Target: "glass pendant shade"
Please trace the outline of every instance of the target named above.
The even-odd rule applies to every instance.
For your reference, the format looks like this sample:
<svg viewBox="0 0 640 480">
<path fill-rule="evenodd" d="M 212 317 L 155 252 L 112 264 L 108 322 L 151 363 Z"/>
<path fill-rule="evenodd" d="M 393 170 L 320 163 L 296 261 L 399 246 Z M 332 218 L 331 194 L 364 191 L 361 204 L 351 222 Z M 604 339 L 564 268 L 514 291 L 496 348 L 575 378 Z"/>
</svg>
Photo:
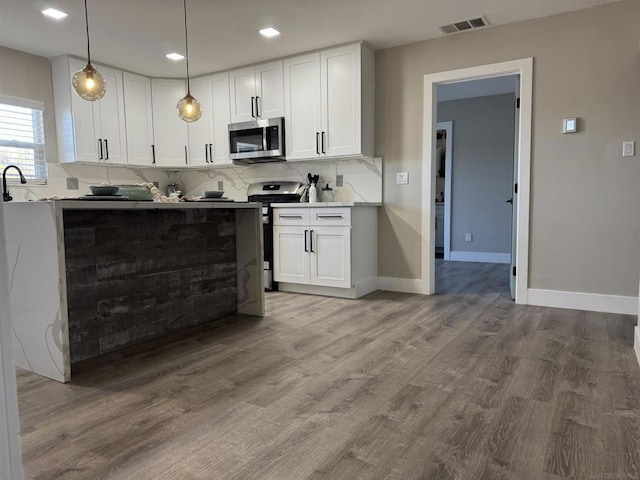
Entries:
<svg viewBox="0 0 640 480">
<path fill-rule="evenodd" d="M 95 101 L 100 99 L 106 94 L 106 83 L 103 77 L 89 62 L 85 67 L 74 74 L 72 81 L 72 85 L 76 93 L 82 98 L 88 101 Z"/>
<path fill-rule="evenodd" d="M 183 121 L 188 122 L 192 122 L 196 121 L 201 118 L 202 113 L 201 106 L 198 100 L 193 97 L 189 92 L 187 95 L 178 101 L 177 106 L 177 112 L 179 116 Z"/>
</svg>

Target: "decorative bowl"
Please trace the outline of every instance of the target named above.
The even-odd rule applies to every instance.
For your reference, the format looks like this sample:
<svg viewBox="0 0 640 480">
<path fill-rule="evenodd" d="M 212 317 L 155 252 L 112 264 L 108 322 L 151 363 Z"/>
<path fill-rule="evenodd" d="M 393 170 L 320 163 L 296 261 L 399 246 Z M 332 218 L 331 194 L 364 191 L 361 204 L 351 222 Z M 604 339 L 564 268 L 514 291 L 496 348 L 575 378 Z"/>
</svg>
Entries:
<svg viewBox="0 0 640 480">
<path fill-rule="evenodd" d="M 91 193 L 95 196 L 112 196 L 118 194 L 119 190 L 119 186 L 103 185 L 98 186 L 90 186 Z"/>
<path fill-rule="evenodd" d="M 206 190 L 202 192 L 202 196 L 205 198 L 220 198 L 224 195 L 224 191 L 206 191 Z"/>
<path fill-rule="evenodd" d="M 151 192 L 146 186 L 142 185 L 135 185 L 131 184 L 129 185 L 119 185 L 119 194 L 120 194 L 129 198 L 129 200 L 136 201 L 154 201 L 154 196 Z"/>
</svg>

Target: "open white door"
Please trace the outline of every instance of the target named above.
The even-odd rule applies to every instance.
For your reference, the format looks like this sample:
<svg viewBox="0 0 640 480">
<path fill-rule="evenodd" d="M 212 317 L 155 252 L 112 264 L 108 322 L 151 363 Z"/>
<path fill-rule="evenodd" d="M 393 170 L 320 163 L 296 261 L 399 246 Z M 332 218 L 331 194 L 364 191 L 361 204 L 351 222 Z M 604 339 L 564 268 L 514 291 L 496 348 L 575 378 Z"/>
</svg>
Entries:
<svg viewBox="0 0 640 480">
<path fill-rule="evenodd" d="M 518 218 L 517 214 L 518 210 L 518 169 L 520 117 L 520 76 L 516 81 L 515 99 L 514 132 L 513 176 L 512 197 L 510 200 L 512 204 L 511 258 L 509 275 L 510 281 L 510 294 L 512 299 L 516 300 L 516 277 L 517 269 L 516 265 L 517 253 L 517 222 Z"/>
</svg>

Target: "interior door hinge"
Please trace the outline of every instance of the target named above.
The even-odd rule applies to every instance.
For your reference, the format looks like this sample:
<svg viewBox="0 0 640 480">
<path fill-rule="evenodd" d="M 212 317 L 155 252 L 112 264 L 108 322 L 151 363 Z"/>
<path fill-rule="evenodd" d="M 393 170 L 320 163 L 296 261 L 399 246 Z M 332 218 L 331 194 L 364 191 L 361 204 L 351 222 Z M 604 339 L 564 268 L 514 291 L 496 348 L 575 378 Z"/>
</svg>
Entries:
<svg viewBox="0 0 640 480">
<path fill-rule="evenodd" d="M 516 276 L 516 266 L 513 266 L 512 269 L 512 275 L 515 276 Z"/>
<path fill-rule="evenodd" d="M 518 108 L 519 110 L 520 106 L 520 97 L 518 97 L 516 101 L 516 108 Z"/>
</svg>

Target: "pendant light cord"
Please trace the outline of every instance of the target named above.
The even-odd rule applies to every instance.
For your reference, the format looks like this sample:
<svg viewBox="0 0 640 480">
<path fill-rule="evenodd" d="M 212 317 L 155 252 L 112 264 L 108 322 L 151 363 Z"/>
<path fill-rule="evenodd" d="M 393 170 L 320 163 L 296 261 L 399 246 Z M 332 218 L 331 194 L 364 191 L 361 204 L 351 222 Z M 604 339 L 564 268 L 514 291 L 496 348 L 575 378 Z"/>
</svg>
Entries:
<svg viewBox="0 0 640 480">
<path fill-rule="evenodd" d="M 187 18 L 187 11 L 186 0 L 182 0 L 184 1 L 184 13 L 185 35 L 185 44 L 186 62 L 187 84 L 187 93 L 190 94 L 190 88 L 189 65 L 189 58 L 188 41 Z"/>
<path fill-rule="evenodd" d="M 90 64 L 91 63 L 90 58 L 90 45 L 89 34 L 88 19 L 87 0 L 84 0 L 85 12 L 85 22 L 86 26 L 87 42 L 87 54 L 88 64 Z"/>
</svg>

